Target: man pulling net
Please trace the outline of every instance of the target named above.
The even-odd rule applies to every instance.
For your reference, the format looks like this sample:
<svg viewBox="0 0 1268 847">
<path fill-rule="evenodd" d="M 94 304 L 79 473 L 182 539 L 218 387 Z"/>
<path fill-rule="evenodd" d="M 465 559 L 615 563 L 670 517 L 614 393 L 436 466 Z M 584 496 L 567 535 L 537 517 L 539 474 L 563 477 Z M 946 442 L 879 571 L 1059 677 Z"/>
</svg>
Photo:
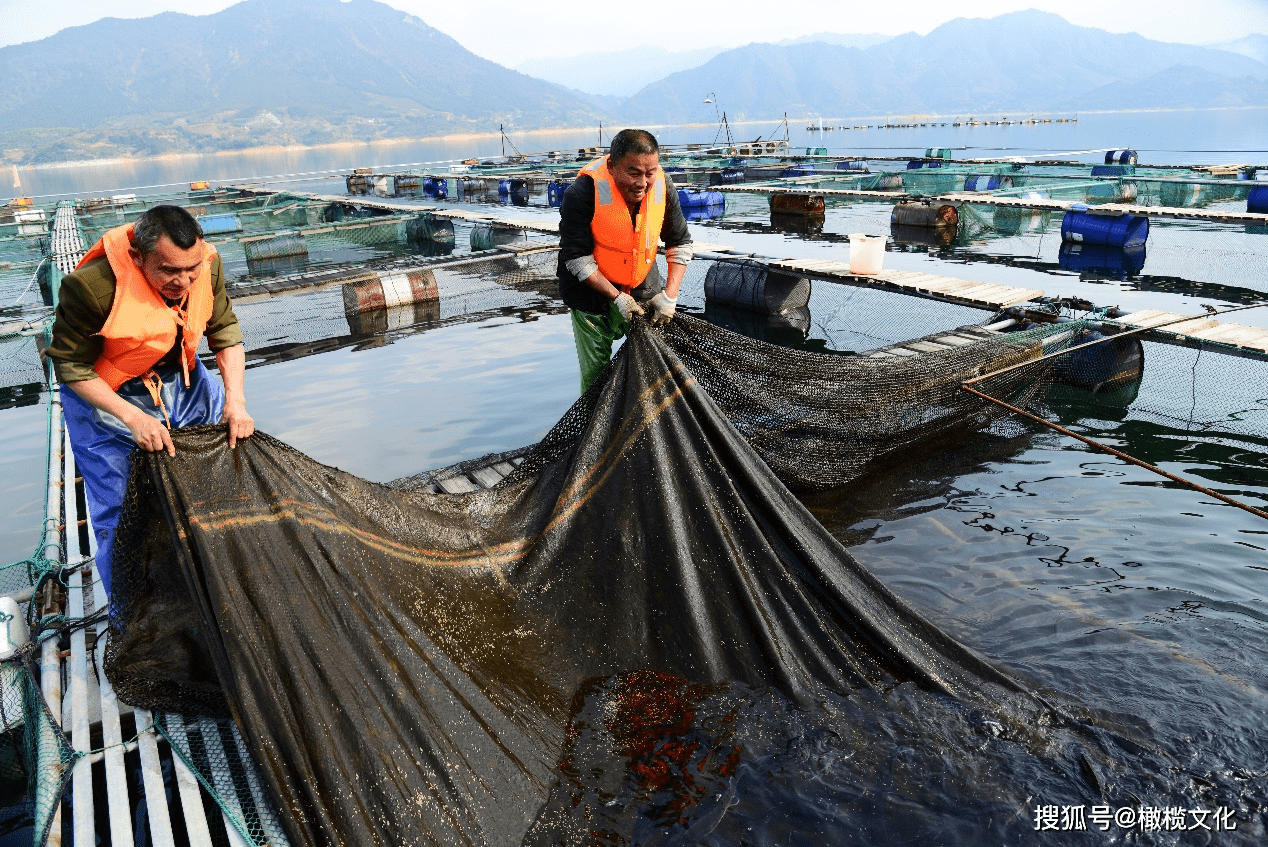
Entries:
<svg viewBox="0 0 1268 847">
<path fill-rule="evenodd" d="M 648 131 L 626 128 L 613 137 L 608 155 L 586 165 L 564 195 L 561 211 L 558 275 L 561 299 L 570 307 L 583 394 L 610 359 L 613 342 L 625 335 L 631 318 L 650 309 L 649 321 L 654 325 L 666 323 L 674 316 L 677 296 L 686 267 L 692 257 L 692 240 L 671 180 L 659 165 L 659 144 Z M 658 240 L 666 244 L 667 280 L 661 281 L 657 265 Z"/>
</svg>

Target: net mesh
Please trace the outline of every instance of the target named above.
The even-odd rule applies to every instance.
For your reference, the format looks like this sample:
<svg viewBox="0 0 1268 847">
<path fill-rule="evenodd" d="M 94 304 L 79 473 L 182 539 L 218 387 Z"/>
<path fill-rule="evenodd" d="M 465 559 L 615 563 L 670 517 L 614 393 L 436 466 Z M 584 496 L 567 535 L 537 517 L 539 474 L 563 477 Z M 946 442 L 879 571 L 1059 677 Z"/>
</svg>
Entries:
<svg viewBox="0 0 1268 847">
<path fill-rule="evenodd" d="M 717 326 L 683 322 L 666 330 L 676 352 L 737 429 L 786 484 L 803 489 L 834 487 L 883 465 L 889 458 L 988 426 L 998 426 L 1006 412 L 959 389 L 963 380 L 1009 369 L 977 384 L 985 393 L 1110 441 L 1130 429 L 1161 441 L 1189 443 L 1216 466 L 1207 482 L 1234 493 L 1248 480 L 1261 491 L 1268 487 L 1268 402 L 1262 395 L 1266 367 L 1262 358 L 1229 356 L 1225 346 L 1193 339 L 1101 344 L 1101 357 L 1074 352 L 1056 360 L 1040 358 L 1090 340 L 1102 323 L 1096 315 L 1040 325 L 914 359 L 853 356 L 914 338 L 936 341 L 957 329 L 992 320 L 980 310 L 873 289 L 816 282 L 806 314 L 756 315 L 706 303 L 702 283 L 710 261 L 691 264 L 680 301 L 681 311 L 706 317 Z M 440 301 L 349 315 L 336 282 L 294 291 L 285 287 L 322 263 L 269 270 L 283 295 L 257 291 L 241 296 L 237 310 L 255 360 L 329 350 L 332 344 L 367 343 L 504 309 L 542 308 L 563 311 L 556 298 L 554 251 L 477 257 L 462 264 L 402 255 L 395 246 L 409 241 L 408 220 L 332 231 L 327 255 L 332 266 L 352 259 L 386 271 L 426 265 L 437 277 Z M 2 711 L 6 730 L 0 738 L 0 785 L 28 784 L 25 802 L 39 835 L 50 827 L 74 755 L 44 702 L 29 655 L 4 662 Z M 161 712 L 156 725 L 238 830 L 253 843 L 284 843 L 284 835 L 234 724 L 226 717 L 196 719 Z M 0 393 L 0 403 L 36 403 L 44 387 L 36 340 L 21 336 L 0 341 Z M 566 451 L 586 421 L 597 396 L 592 390 L 531 453 L 514 478 L 523 479 Z M 34 583 L 44 567 L 35 559 L 0 569 L 6 592 Z M 217 685 L 181 694 L 208 712 L 224 704 Z M 48 619 L 36 631 L 63 642 L 72 623 Z M 298 227 L 299 205 L 286 209 L 284 203 L 263 211 Z M 435 473 L 400 481 L 398 487 L 415 490 L 438 479 Z M 243 292 L 252 281 L 244 248 L 241 260 Z M 774 344 L 738 342 L 729 329 Z M 306 235 L 310 260 L 322 240 Z M 459 224 L 456 242 L 474 231 Z"/>
</svg>

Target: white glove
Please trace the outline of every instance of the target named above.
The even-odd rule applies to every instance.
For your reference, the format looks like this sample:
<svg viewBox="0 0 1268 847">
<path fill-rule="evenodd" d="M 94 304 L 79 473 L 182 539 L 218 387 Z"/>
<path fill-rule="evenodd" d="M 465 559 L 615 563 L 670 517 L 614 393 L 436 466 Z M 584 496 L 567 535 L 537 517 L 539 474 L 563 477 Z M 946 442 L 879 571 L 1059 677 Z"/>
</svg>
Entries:
<svg viewBox="0 0 1268 847">
<path fill-rule="evenodd" d="M 627 322 L 631 321 L 634 315 L 641 315 L 645 314 L 644 309 L 635 300 L 630 294 L 622 292 L 618 296 L 614 301 L 623 319 Z"/>
<path fill-rule="evenodd" d="M 661 290 L 650 300 L 649 305 L 652 311 L 649 321 L 654 327 L 669 323 L 675 314 L 676 306 L 676 298 L 670 298 Z"/>
</svg>

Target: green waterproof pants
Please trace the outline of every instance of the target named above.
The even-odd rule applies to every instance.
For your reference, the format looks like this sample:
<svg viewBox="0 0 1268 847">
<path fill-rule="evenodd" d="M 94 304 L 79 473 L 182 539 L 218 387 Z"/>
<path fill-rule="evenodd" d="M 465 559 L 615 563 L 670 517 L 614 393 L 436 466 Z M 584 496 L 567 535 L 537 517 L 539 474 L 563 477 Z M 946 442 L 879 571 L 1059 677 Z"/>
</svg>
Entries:
<svg viewBox="0 0 1268 847">
<path fill-rule="evenodd" d="M 581 390 L 582 395 L 611 359 L 613 343 L 624 336 L 628 325 L 614 301 L 607 314 L 601 315 L 575 309 L 570 310 L 574 337 L 580 370 Z"/>
</svg>

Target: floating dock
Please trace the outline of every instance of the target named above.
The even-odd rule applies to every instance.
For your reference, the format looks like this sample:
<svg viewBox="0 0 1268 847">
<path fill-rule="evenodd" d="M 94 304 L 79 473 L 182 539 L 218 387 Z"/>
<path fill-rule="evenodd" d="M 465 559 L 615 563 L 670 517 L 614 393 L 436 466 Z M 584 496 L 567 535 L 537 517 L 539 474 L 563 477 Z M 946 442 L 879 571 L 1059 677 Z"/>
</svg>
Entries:
<svg viewBox="0 0 1268 847">
<path fill-rule="evenodd" d="M 1103 203 L 1088 207 L 1088 211 L 1093 214 L 1145 216 L 1143 217 L 1209 221 L 1215 223 L 1268 226 L 1268 214 L 1244 211 L 1236 212 L 1217 210 L 1197 210 L 1190 208 L 1155 206 L 1115 203 Z M 973 204 L 1043 211 L 1064 212 L 1082 201 L 1043 199 L 1026 199 L 981 193 L 950 193 L 929 199 L 932 203 L 963 204 Z"/>
</svg>

